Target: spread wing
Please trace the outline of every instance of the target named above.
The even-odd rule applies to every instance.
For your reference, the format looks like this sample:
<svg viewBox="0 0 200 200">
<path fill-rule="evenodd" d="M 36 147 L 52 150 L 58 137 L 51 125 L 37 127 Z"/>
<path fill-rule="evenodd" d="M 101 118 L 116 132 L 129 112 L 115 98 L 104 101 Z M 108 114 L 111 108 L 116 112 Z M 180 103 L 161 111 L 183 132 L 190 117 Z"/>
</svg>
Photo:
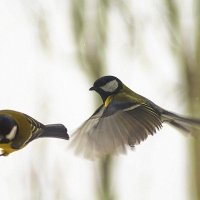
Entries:
<svg viewBox="0 0 200 200">
<path fill-rule="evenodd" d="M 146 104 L 123 103 L 113 100 L 108 107 L 100 106 L 94 114 L 76 131 L 72 137 L 71 145 L 75 150 L 76 154 L 81 154 L 85 157 L 89 159 L 93 159 L 104 156 L 110 154 L 126 153 L 126 147 L 129 146 L 133 147 L 137 144 L 146 139 L 149 135 L 153 135 L 162 125 L 161 117 L 153 108 Z"/>
</svg>

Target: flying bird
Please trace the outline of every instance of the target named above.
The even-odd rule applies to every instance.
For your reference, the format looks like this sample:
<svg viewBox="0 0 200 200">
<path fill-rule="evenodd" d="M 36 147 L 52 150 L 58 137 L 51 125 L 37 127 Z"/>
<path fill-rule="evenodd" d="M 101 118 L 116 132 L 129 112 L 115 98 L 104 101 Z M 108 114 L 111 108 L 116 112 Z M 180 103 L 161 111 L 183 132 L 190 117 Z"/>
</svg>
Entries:
<svg viewBox="0 0 200 200">
<path fill-rule="evenodd" d="M 121 82 L 117 77 L 111 76 L 103 76 L 95 81 L 93 85 L 90 89 L 90 91 L 96 91 L 101 97 L 103 103 L 94 113 L 91 117 L 87 120 L 74 132 L 70 146 L 74 149 L 76 154 L 80 154 L 84 157 L 90 159 L 101 158 L 107 155 L 112 154 L 125 153 L 128 146 L 133 147 L 146 139 L 148 135 L 152 135 L 162 127 L 162 123 L 167 123 L 187 133 L 191 132 L 193 126 L 200 126 L 200 120 L 196 119 L 187 118 L 165 110 L 146 98 L 134 92 Z"/>
<path fill-rule="evenodd" d="M 44 125 L 31 117 L 23 113 L 11 110 L 0 110 L 0 149 L 2 149 L 2 152 L 1 156 L 6 156 L 13 152 L 14 152 L 23 148 L 29 143 L 34 140 L 38 138 L 50 137 L 54 138 L 58 138 L 68 140 L 69 138 L 66 127 L 64 125 L 60 124 L 56 124 Z"/>
</svg>

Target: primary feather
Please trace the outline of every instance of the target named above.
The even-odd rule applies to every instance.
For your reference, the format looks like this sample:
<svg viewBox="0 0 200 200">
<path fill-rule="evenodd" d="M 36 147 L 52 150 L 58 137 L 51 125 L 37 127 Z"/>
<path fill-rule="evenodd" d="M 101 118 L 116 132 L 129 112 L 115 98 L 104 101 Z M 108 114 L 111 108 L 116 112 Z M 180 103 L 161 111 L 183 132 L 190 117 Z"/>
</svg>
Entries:
<svg viewBox="0 0 200 200">
<path fill-rule="evenodd" d="M 133 147 L 137 144 L 146 139 L 149 135 L 153 135 L 157 129 L 161 128 L 162 124 L 160 116 L 156 114 L 153 110 L 144 105 L 132 106 L 132 109 L 127 109 L 127 108 L 119 110 L 115 108 L 116 104 L 114 99 L 107 108 L 101 106 L 94 115 L 90 118 L 74 133 L 74 137 L 71 145 L 75 147 L 75 151 L 77 154 L 81 154 L 86 158 L 90 159 L 94 159 L 97 157 L 102 157 L 108 154 L 114 154 L 125 153 L 128 145 L 129 146 Z"/>
</svg>

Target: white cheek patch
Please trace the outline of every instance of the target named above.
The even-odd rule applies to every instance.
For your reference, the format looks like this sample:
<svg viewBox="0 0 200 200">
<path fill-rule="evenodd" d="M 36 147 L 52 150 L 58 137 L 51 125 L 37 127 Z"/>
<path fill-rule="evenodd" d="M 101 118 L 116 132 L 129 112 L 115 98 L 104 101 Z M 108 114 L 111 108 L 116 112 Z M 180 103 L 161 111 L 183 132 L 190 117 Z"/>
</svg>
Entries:
<svg viewBox="0 0 200 200">
<path fill-rule="evenodd" d="M 11 130 L 9 134 L 6 135 L 6 138 L 9 140 L 11 140 L 15 138 L 17 131 L 17 126 L 14 126 Z"/>
<path fill-rule="evenodd" d="M 99 87 L 106 92 L 114 92 L 118 87 L 118 82 L 115 80 L 113 80 L 109 82 L 104 85 L 105 86 Z"/>
</svg>

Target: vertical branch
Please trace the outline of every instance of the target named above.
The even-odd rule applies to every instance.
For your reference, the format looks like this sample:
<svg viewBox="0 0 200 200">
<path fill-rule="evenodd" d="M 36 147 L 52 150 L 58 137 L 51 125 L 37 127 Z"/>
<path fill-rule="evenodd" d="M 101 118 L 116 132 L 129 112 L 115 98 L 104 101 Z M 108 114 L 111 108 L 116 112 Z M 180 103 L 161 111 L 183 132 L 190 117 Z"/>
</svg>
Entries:
<svg viewBox="0 0 200 200">
<path fill-rule="evenodd" d="M 22 5 L 27 13 L 27 15 L 30 19 L 30 20 L 34 25 L 37 31 L 37 36 L 39 43 L 43 49 L 47 51 L 51 50 L 51 41 L 48 23 L 48 14 L 45 8 L 41 5 L 40 1 L 36 0 L 31 1 L 29 2 L 22 0 Z"/>
<path fill-rule="evenodd" d="M 195 44 L 194 43 L 195 47 L 195 58 L 197 62 L 197 66 L 198 65 L 200 64 L 200 12 L 199 14 L 200 8 L 200 1 L 196 0 L 195 3 L 195 9 L 196 7 L 194 15 L 195 19 Z"/>
<path fill-rule="evenodd" d="M 42 200 L 42 191 L 40 185 L 41 187 L 40 180 L 40 179 L 36 170 L 34 166 L 33 165 L 29 166 L 31 167 L 30 174 L 30 194 L 29 199 L 32 200 L 36 200 L 34 199 L 41 200 Z"/>
<path fill-rule="evenodd" d="M 200 73 L 200 67 L 197 65 L 195 65 L 193 69 L 190 69 L 188 66 L 185 71 L 187 79 L 185 80 L 188 87 L 188 93 L 189 95 L 187 96 L 188 102 L 188 108 L 190 112 L 193 116 L 198 116 L 199 119 L 200 113 L 200 108 L 199 101 L 196 100 L 199 99 L 200 99 L 200 87 L 199 89 L 200 83 L 200 79 L 199 81 Z M 191 181 L 195 183 L 195 185 L 194 189 L 198 199 L 200 199 L 200 137 L 198 137 L 193 140 L 191 148 L 193 148 L 191 150 L 192 156 L 191 156 L 193 173 Z M 192 191 L 191 190 L 191 194 L 195 193 Z M 200 134 L 200 132 L 196 133 L 199 134 Z"/>
<path fill-rule="evenodd" d="M 117 6 L 123 20 L 125 24 L 127 32 L 128 32 L 128 34 L 130 46 L 133 46 L 134 44 L 134 39 L 135 39 L 134 35 L 135 31 L 134 20 L 131 10 L 130 6 L 128 2 L 123 0 L 115 0 L 115 2 Z"/>
<path fill-rule="evenodd" d="M 172 51 L 177 57 L 177 58 L 181 59 L 181 47 L 180 49 L 181 41 L 181 30 L 180 25 L 181 27 L 180 21 L 179 10 L 177 6 L 175 1 L 173 0 L 165 0 L 166 10 L 167 10 L 166 14 L 168 22 L 167 23 L 167 27 L 169 32 L 170 40 L 170 47 Z"/>
<path fill-rule="evenodd" d="M 200 114 L 200 106 L 199 102 L 200 96 L 200 48 L 200 15 L 199 11 L 200 7 L 200 2 L 197 0 L 195 2 L 195 11 L 194 15 L 195 19 L 195 29 L 194 38 L 195 36 L 194 45 L 194 54 L 195 54 L 192 61 L 192 65 L 188 66 L 187 71 L 186 70 L 187 77 L 186 81 L 188 86 L 188 90 L 191 92 L 188 92 L 188 99 L 189 105 L 188 103 L 189 110 L 193 115 L 199 118 Z M 193 162 L 193 177 L 192 177 L 195 184 L 195 187 L 197 199 L 200 199 L 200 137 L 198 137 L 193 140 L 192 149 L 193 156 L 191 157 Z"/>
<path fill-rule="evenodd" d="M 40 14 L 35 16 L 36 23 L 38 32 L 38 37 L 40 41 L 40 43 L 45 50 L 50 50 L 50 40 L 49 36 L 50 37 L 48 29 L 46 17 L 44 12 L 42 11 L 41 10 Z"/>
<path fill-rule="evenodd" d="M 195 7 L 196 11 L 194 14 L 195 28 L 195 32 L 190 31 L 190 40 L 194 43 L 191 48 L 187 44 L 188 40 L 182 37 L 185 34 L 189 34 L 187 32 L 183 32 L 184 28 L 187 30 L 187 27 L 180 28 L 180 16 L 178 16 L 178 12 L 180 11 L 181 7 L 175 7 L 175 2 L 171 0 L 170 1 L 166 0 L 167 9 L 169 13 L 168 18 L 171 28 L 169 31 L 171 36 L 172 46 L 173 53 L 177 56 L 181 66 L 182 66 L 183 84 L 184 82 L 186 95 L 185 97 L 187 104 L 188 111 L 194 116 L 199 118 L 200 114 L 200 105 L 198 100 L 200 99 L 200 39 L 200 16 L 199 12 L 200 6 L 200 2 L 197 0 L 195 0 Z M 190 158 L 192 162 L 192 170 L 193 176 L 190 175 L 191 182 L 195 182 L 195 187 L 191 189 L 190 194 L 192 199 L 197 198 L 195 199 L 200 199 L 200 138 L 195 138 L 192 143 L 191 148 L 191 154 Z M 174 33 L 176 38 L 179 38 L 180 44 L 174 39 Z M 195 38 L 194 42 L 191 38 Z M 188 35 L 186 35 L 187 39 Z"/>
<path fill-rule="evenodd" d="M 113 161 L 111 156 L 107 156 L 107 157 L 100 161 L 99 164 L 98 168 L 100 173 L 100 177 L 98 177 L 97 184 L 99 181 L 99 185 L 98 183 L 97 187 L 99 195 L 98 199 L 101 200 L 114 200 L 115 198 L 115 191 L 112 190 L 111 185 L 111 178 L 113 165 Z"/>
<path fill-rule="evenodd" d="M 76 55 L 78 59 L 78 60 L 85 71 L 85 63 L 84 59 L 85 59 L 83 55 L 82 54 L 82 50 L 84 47 L 84 41 L 82 41 L 82 36 L 84 35 L 85 19 L 85 0 L 73 0 L 75 1 L 71 1 L 71 10 L 70 8 L 71 13 L 72 27 L 75 44 L 76 50 Z"/>
</svg>

